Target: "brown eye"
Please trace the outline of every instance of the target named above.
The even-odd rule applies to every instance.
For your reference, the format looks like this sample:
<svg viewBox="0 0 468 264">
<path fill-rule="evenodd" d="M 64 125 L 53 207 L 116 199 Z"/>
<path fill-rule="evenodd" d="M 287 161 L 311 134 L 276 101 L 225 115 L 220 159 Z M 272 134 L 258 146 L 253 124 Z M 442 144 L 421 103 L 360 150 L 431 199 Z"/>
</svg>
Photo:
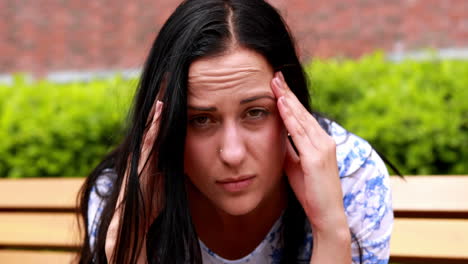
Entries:
<svg viewBox="0 0 468 264">
<path fill-rule="evenodd" d="M 253 120 L 261 119 L 267 116 L 269 113 L 266 109 L 260 108 L 255 108 L 248 110 L 246 113 L 246 118 Z"/>
<path fill-rule="evenodd" d="M 204 127 L 210 124 L 212 120 L 211 119 L 210 117 L 206 116 L 197 116 L 191 119 L 190 118 L 190 123 L 195 126 L 198 127 Z"/>
</svg>

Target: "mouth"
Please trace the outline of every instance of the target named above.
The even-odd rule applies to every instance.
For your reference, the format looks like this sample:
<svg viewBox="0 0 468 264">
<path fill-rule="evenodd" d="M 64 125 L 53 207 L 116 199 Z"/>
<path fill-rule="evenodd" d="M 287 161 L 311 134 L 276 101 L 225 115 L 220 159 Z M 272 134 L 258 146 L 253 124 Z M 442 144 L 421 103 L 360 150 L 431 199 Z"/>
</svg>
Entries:
<svg viewBox="0 0 468 264">
<path fill-rule="evenodd" d="M 242 191 L 246 189 L 251 185 L 253 181 L 256 176 L 254 175 L 244 175 L 242 176 L 233 178 L 229 178 L 217 181 L 215 182 L 219 185 L 224 189 L 229 192 L 238 192 Z"/>
</svg>

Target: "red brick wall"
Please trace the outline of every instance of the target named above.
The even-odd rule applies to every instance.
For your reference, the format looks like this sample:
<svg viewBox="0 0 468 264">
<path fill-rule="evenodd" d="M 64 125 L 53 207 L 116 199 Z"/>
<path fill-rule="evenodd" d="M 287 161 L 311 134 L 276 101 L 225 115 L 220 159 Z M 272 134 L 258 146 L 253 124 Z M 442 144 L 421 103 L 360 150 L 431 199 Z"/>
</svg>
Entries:
<svg viewBox="0 0 468 264">
<path fill-rule="evenodd" d="M 180 1 L 168 0 L 94 0 L 90 1 L 76 0 L 0 0 L 0 73 L 8 73 L 22 71 L 32 72 L 38 75 L 53 71 L 80 70 L 100 70 L 137 68 L 141 66 L 151 43 L 158 29 Z M 415 50 L 427 48 L 468 47 L 468 0 L 271 0 L 270 2 L 281 10 L 295 36 L 303 58 L 337 56 L 358 56 L 376 49 L 391 51 L 397 48 L 407 50 Z"/>
</svg>

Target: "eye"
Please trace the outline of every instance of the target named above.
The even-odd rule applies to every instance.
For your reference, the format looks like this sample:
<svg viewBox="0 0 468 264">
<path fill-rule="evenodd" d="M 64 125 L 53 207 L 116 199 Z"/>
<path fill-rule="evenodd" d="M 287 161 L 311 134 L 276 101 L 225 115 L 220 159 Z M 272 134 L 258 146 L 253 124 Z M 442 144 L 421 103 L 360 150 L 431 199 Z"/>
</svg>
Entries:
<svg viewBox="0 0 468 264">
<path fill-rule="evenodd" d="M 256 120 L 261 119 L 267 116 L 269 113 L 266 109 L 262 108 L 252 108 L 254 109 L 249 109 L 246 113 L 246 117 L 247 119 Z"/>
<path fill-rule="evenodd" d="M 200 115 L 202 116 L 196 116 L 192 118 L 191 118 L 189 122 L 193 125 L 197 127 L 204 127 L 208 125 L 212 122 L 212 119 L 208 116 Z"/>
</svg>

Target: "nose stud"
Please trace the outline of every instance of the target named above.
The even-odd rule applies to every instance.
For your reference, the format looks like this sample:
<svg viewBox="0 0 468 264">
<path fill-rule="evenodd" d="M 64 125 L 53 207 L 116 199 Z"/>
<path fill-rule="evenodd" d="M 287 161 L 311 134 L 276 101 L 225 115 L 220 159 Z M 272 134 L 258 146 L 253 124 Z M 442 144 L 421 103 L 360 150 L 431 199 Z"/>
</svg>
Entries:
<svg viewBox="0 0 468 264">
<path fill-rule="evenodd" d="M 221 152 L 223 151 L 221 147 L 219 150 L 219 153 L 223 153 Z"/>
</svg>

